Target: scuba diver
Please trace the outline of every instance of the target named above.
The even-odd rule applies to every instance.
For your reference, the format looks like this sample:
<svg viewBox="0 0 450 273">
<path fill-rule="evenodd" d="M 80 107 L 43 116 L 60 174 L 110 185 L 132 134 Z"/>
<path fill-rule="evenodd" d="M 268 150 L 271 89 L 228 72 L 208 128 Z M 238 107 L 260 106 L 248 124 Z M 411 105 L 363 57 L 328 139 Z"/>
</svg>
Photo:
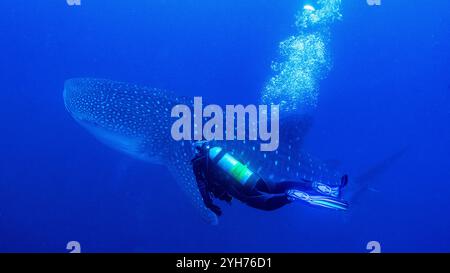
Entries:
<svg viewBox="0 0 450 273">
<path fill-rule="evenodd" d="M 275 210 L 295 201 L 302 201 L 314 206 L 340 210 L 348 210 L 348 203 L 340 199 L 342 189 L 348 184 L 348 175 L 342 176 L 339 186 L 333 187 L 325 184 L 304 179 L 300 181 L 267 181 L 252 171 L 223 149 L 217 146 L 211 147 L 207 141 L 199 141 L 194 143 L 195 155 L 191 161 L 199 190 L 206 206 L 218 216 L 222 214 L 221 208 L 213 203 L 213 197 L 226 202 L 230 204 L 233 197 L 254 208 L 267 211 Z"/>
</svg>

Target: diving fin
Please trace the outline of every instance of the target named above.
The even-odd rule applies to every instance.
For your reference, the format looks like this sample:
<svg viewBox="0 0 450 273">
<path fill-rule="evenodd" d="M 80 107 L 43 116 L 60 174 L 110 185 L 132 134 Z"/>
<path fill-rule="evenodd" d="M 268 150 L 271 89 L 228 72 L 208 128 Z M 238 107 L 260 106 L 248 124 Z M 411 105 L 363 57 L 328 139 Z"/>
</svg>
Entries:
<svg viewBox="0 0 450 273">
<path fill-rule="evenodd" d="M 312 182 L 312 185 L 313 189 L 321 195 L 330 196 L 335 198 L 339 198 L 342 194 L 342 191 L 344 187 L 348 184 L 348 174 L 347 176 L 346 174 L 342 176 L 340 180 L 340 184 L 336 186 L 332 186 L 319 182 Z"/>
<path fill-rule="evenodd" d="M 303 201 L 306 202 L 311 205 L 316 206 L 332 209 L 339 210 L 348 210 L 348 203 L 345 201 L 330 197 L 326 196 L 317 196 L 311 195 L 305 192 L 297 190 L 290 190 L 286 193 L 292 201 L 297 200 Z"/>
</svg>

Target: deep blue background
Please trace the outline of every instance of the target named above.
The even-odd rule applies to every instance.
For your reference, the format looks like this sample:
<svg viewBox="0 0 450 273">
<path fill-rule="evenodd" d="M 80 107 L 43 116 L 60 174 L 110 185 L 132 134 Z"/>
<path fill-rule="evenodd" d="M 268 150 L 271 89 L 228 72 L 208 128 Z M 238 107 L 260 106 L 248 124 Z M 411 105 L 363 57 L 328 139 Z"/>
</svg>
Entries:
<svg viewBox="0 0 450 273">
<path fill-rule="evenodd" d="M 72 120 L 65 111 L 62 99 L 63 83 L 67 78 L 85 76 L 107 78 L 169 89 L 185 95 L 202 95 L 210 101 L 225 103 L 255 103 L 270 74 L 270 64 L 278 55 L 278 43 L 294 33 L 294 16 L 303 3 L 297 0 L 146 0 L 109 1 L 83 0 L 81 7 L 70 7 L 63 1 L 3 0 L 0 6 L 0 251 L 63 252 L 68 241 L 79 241 L 84 252 L 113 251 L 220 251 L 314 251 L 347 251 L 366 252 L 367 241 L 379 240 L 383 251 L 450 251 L 450 166 L 448 158 L 450 153 L 450 2 L 441 0 L 432 3 L 406 0 L 382 1 L 381 7 L 369 7 L 364 0 L 342 2 L 343 21 L 333 25 L 330 45 L 334 66 L 328 77 L 320 83 L 320 102 L 313 127 L 306 144 L 308 150 L 324 160 L 339 159 L 352 176 L 357 176 L 404 147 L 408 147 L 407 154 L 377 176 L 372 185 L 378 192 L 364 192 L 347 215 L 293 205 L 272 213 L 260 212 L 236 203 L 226 209 L 219 226 L 208 226 L 202 222 L 165 168 L 135 161 L 102 145 Z"/>
</svg>

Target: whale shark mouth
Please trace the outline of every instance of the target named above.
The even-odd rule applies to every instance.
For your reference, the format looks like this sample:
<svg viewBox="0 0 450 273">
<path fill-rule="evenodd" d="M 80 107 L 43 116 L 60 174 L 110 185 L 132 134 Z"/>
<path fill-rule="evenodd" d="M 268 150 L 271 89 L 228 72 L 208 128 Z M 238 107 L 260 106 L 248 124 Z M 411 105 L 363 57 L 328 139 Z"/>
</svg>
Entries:
<svg viewBox="0 0 450 273">
<path fill-rule="evenodd" d="M 215 214 L 205 207 L 197 186 L 190 162 L 193 156 L 190 141 L 174 141 L 170 135 L 170 130 L 173 120 L 170 115 L 170 110 L 174 105 L 182 103 L 190 105 L 190 100 L 176 95 L 168 91 L 102 79 L 84 78 L 66 80 L 64 98 L 66 107 L 75 120 L 106 145 L 140 160 L 165 165 L 174 176 L 181 189 L 188 195 L 190 200 L 207 222 L 213 224 L 218 222 Z"/>
</svg>

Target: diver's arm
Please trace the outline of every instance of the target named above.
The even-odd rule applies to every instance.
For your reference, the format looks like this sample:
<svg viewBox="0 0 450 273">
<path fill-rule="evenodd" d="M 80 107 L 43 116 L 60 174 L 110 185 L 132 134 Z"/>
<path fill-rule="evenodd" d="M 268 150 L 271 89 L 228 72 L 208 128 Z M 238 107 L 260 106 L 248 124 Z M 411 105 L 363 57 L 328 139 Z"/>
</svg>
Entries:
<svg viewBox="0 0 450 273">
<path fill-rule="evenodd" d="M 213 202 L 211 196 L 207 190 L 205 180 L 203 180 L 203 178 L 197 176 L 197 185 L 202 197 L 205 204 L 207 206 L 214 203 Z"/>
<path fill-rule="evenodd" d="M 222 213 L 220 207 L 214 205 L 213 201 L 209 192 L 207 188 L 207 183 L 204 172 L 203 173 L 204 167 L 203 169 L 202 163 L 204 163 L 204 158 L 199 158 L 192 161 L 194 173 L 196 178 L 197 185 L 203 200 L 206 207 L 213 211 L 216 215 L 220 216 Z"/>
<path fill-rule="evenodd" d="M 199 179 L 197 179 L 197 184 L 202 197 L 204 202 L 205 206 L 211 210 L 218 216 L 220 216 L 222 213 L 221 208 L 214 204 L 210 194 L 207 189 L 206 186 L 206 181 L 201 178 Z"/>
<path fill-rule="evenodd" d="M 231 204 L 232 198 L 233 197 L 229 194 L 225 192 L 221 197 L 221 200 L 225 201 L 229 204 Z"/>
</svg>

